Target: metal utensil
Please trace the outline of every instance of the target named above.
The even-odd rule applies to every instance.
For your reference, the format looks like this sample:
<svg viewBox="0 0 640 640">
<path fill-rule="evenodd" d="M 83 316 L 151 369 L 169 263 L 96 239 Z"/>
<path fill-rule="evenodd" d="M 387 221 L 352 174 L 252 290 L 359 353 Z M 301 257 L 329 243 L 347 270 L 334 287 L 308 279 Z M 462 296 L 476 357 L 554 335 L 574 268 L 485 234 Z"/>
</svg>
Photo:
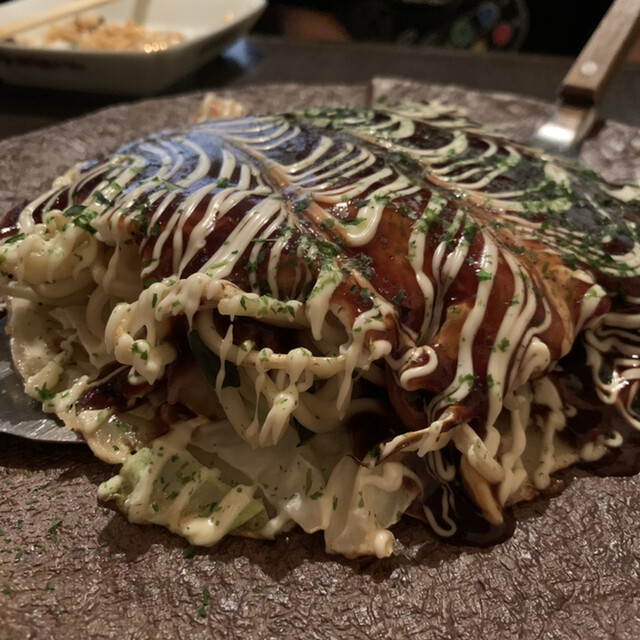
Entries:
<svg viewBox="0 0 640 640">
<path fill-rule="evenodd" d="M 566 155 L 574 155 L 580 144 L 588 134 L 595 121 L 596 108 L 604 95 L 611 80 L 625 59 L 640 30 L 640 0 L 615 0 L 562 81 L 558 93 L 559 99 L 549 117 L 525 143 L 530 146 L 537 147 L 555 154 Z"/>
<path fill-rule="evenodd" d="M 53 442 L 82 442 L 81 438 L 74 432 L 61 425 L 61 423 L 43 413 L 40 405 L 25 394 L 23 381 L 12 368 L 9 341 L 5 334 L 6 319 L 2 319 L 0 325 L 0 432 L 8 433 L 29 439 Z"/>
</svg>

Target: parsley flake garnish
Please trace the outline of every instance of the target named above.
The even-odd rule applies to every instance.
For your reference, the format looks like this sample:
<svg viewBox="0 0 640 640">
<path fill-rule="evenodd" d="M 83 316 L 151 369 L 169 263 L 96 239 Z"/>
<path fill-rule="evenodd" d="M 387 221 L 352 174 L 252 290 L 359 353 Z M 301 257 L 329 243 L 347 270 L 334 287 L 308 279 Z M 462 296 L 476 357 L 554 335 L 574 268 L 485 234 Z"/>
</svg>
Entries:
<svg viewBox="0 0 640 640">
<path fill-rule="evenodd" d="M 295 213 L 300 213 L 306 210 L 313 201 L 313 198 L 307 197 L 298 201 L 294 204 L 293 209 Z"/>
<path fill-rule="evenodd" d="M 51 538 L 54 542 L 58 542 L 58 535 L 59 529 L 62 523 L 62 519 L 55 519 L 51 524 L 48 529 L 48 533 L 49 533 Z"/>
<path fill-rule="evenodd" d="M 26 237 L 26 233 L 18 233 L 4 240 L 4 244 L 12 244 L 20 241 Z"/>
<path fill-rule="evenodd" d="M 198 608 L 197 612 L 200 617 L 206 617 L 206 608 L 210 600 L 210 593 L 209 589 L 205 586 L 202 591 L 202 605 Z"/>
<path fill-rule="evenodd" d="M 182 554 L 183 558 L 188 559 L 190 559 L 194 557 L 196 552 L 196 548 L 195 545 L 190 545 L 183 549 Z"/>
</svg>

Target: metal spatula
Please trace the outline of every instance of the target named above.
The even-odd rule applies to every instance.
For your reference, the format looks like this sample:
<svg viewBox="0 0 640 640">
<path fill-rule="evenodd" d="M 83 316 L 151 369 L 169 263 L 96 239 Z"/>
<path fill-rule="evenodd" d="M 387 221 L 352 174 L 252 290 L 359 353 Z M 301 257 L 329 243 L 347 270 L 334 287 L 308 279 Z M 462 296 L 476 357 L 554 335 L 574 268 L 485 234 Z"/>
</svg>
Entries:
<svg viewBox="0 0 640 640">
<path fill-rule="evenodd" d="M 6 322 L 3 318 L 0 322 L 0 432 L 9 433 L 30 439 L 57 442 L 80 442 L 81 440 L 77 434 L 67 429 L 49 415 L 43 413 L 39 404 L 25 394 L 23 381 L 13 369 L 11 362 L 11 357 L 8 338 L 5 333 Z"/>
<path fill-rule="evenodd" d="M 623 62 L 640 29 L 640 0 L 615 0 L 595 31 L 561 83 L 559 90 L 559 99 L 547 121 L 543 123 L 533 135 L 525 141 L 527 145 L 540 148 L 555 154 L 571 155 L 575 153 L 595 122 L 596 108 L 604 95 L 612 78 Z"/>
</svg>

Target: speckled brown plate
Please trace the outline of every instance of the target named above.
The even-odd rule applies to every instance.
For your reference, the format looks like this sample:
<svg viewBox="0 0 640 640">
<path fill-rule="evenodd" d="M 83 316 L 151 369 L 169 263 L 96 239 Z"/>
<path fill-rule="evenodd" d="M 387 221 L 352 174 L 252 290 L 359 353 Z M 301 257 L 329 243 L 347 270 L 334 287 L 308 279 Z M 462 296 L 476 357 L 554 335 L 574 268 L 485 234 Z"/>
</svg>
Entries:
<svg viewBox="0 0 640 640">
<path fill-rule="evenodd" d="M 596 478 L 576 470 L 562 475 L 567 487 L 559 496 L 519 507 L 516 513 L 519 523 L 514 536 L 504 544 L 486 550 L 449 546 L 434 539 L 419 522 L 402 523 L 396 528 L 397 552 L 391 559 L 349 561 L 324 554 L 322 535 L 307 536 L 296 531 L 272 543 L 235 539 L 225 540 L 212 550 L 195 550 L 158 527 L 137 527 L 96 501 L 97 484 L 111 475 L 111 469 L 93 458 L 84 446 L 35 442 L 0 434 L 0 638 L 90 638 L 149 639 L 163 638 L 384 639 L 605 639 L 635 640 L 640 637 L 640 478 Z M 200 99 L 196 94 L 173 99 L 153 100 L 107 110 L 50 129 L 0 142 L 0 211 L 35 194 L 74 161 L 90 157 L 140 135 L 185 121 Z M 510 135 L 525 137 L 543 116 L 548 105 L 520 98 L 384 79 L 366 87 L 261 87 L 232 93 L 256 112 L 283 110 L 314 104 L 363 104 L 382 95 L 403 98 L 436 98 L 464 105 L 479 120 L 499 126 Z M 608 124 L 583 148 L 583 160 L 608 178 L 628 181 L 640 178 L 640 133 L 620 124 Z M 1 399 L 0 420 L 4 420 L 5 399 Z"/>
</svg>

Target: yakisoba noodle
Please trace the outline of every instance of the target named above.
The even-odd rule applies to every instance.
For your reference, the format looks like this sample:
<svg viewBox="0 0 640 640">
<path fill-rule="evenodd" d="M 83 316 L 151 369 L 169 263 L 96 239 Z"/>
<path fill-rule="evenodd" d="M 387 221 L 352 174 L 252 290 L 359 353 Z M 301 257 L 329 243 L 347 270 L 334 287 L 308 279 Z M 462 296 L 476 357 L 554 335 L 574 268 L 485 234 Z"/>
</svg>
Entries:
<svg viewBox="0 0 640 640">
<path fill-rule="evenodd" d="M 31 204 L 8 214 L 0 254 L 4 293 L 10 298 L 12 345 L 27 391 L 84 437 L 98 456 L 122 469 L 98 491 L 135 522 L 162 524 L 196 544 L 212 545 L 227 533 L 270 538 L 297 525 L 309 532 L 323 530 L 328 551 L 348 555 L 390 555 L 394 539 L 389 529 L 404 513 L 421 519 L 440 537 L 485 545 L 508 536 L 513 526 L 509 506 L 548 490 L 553 472 L 580 461 L 608 473 L 632 473 L 627 449 L 637 446 L 640 296 L 637 188 L 609 185 L 595 175 L 501 138 L 440 105 L 404 105 L 374 109 L 320 108 L 297 114 L 210 120 L 124 145 L 114 155 L 77 167 Z"/>
</svg>

